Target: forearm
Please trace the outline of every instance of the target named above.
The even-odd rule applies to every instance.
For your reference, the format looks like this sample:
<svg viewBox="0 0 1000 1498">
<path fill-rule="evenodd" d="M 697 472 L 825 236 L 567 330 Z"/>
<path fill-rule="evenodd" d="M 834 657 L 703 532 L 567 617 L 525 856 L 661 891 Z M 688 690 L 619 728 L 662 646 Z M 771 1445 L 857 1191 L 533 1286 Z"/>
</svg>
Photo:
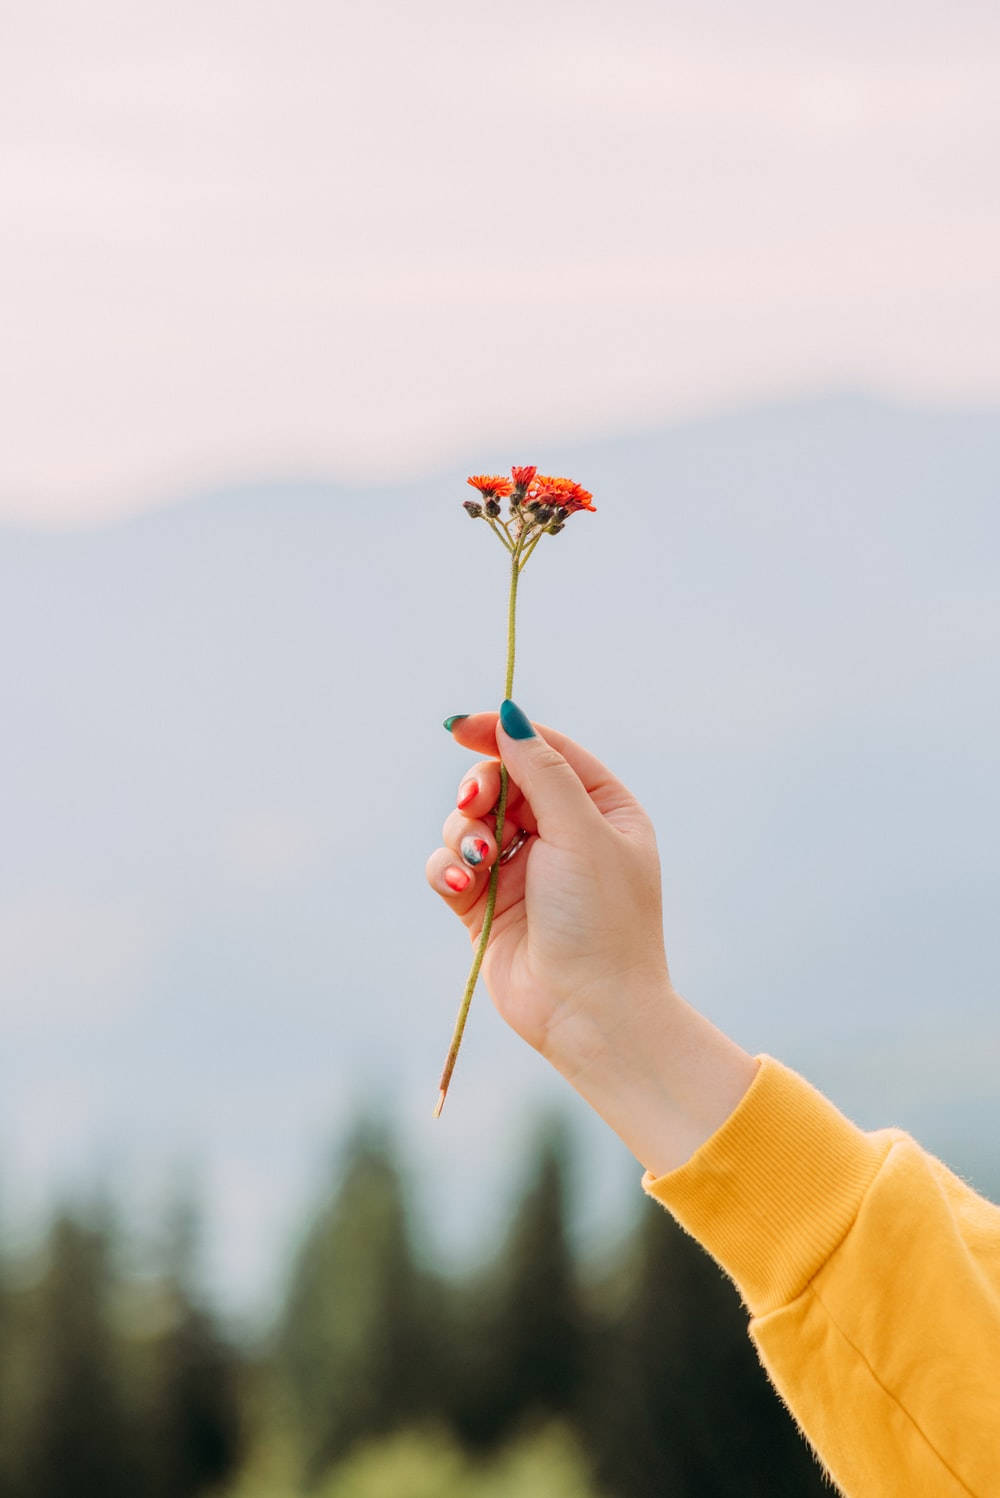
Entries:
<svg viewBox="0 0 1000 1498">
<path fill-rule="evenodd" d="M 679 1167 L 724 1123 L 747 1091 L 760 1064 L 677 994 L 665 976 L 644 974 L 628 984 L 626 993 L 617 995 L 614 1004 L 579 1006 L 551 1027 L 542 1053 L 621 1138 L 638 1161 L 657 1177 Z"/>
</svg>

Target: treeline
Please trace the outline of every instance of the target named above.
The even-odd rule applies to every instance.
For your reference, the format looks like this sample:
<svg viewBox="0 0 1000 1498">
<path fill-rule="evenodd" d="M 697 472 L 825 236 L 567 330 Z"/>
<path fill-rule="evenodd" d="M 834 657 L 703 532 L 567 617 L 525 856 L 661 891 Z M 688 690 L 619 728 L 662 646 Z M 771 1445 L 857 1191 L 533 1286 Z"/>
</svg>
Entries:
<svg viewBox="0 0 1000 1498">
<path fill-rule="evenodd" d="M 360 1443 L 424 1421 L 444 1420 L 466 1451 L 486 1457 L 554 1418 L 574 1429 L 597 1489 L 613 1498 L 805 1498 L 830 1492 L 798 1430 L 766 1379 L 747 1334 L 747 1315 L 733 1286 L 710 1257 L 656 1204 L 645 1202 L 638 1227 L 610 1272 L 577 1263 L 571 1250 L 568 1135 L 556 1120 L 544 1124 L 505 1240 L 474 1276 L 452 1281 L 417 1267 L 402 1180 L 385 1137 L 364 1128 L 351 1140 L 339 1187 L 305 1239 L 292 1272 L 288 1301 L 273 1351 L 295 1409 L 305 1481 L 313 1484 Z"/>
<path fill-rule="evenodd" d="M 175 1238 L 162 1264 L 139 1280 L 122 1272 L 112 1223 L 58 1216 L 34 1273 L 7 1270 L 0 1296 L 0 1498 L 195 1498 L 198 1494 L 251 1491 L 284 1498 L 274 1478 L 242 1488 L 240 1478 L 276 1440 L 287 1457 L 289 1490 L 317 1492 L 362 1452 L 421 1431 L 442 1432 L 467 1459 L 484 1466 L 554 1425 L 573 1434 L 594 1493 L 613 1498 L 828 1498 L 829 1487 L 756 1360 L 737 1293 L 712 1260 L 654 1203 L 644 1203 L 639 1224 L 610 1269 L 578 1262 L 570 1246 L 569 1139 L 554 1119 L 543 1125 L 504 1240 L 470 1275 L 450 1276 L 428 1266 L 418 1250 L 407 1183 L 384 1128 L 360 1123 L 342 1152 L 327 1200 L 319 1205 L 289 1271 L 286 1294 L 270 1335 L 257 1346 L 235 1346 L 200 1300 L 193 1285 L 193 1218 Z M 405 1477 L 393 1488 L 407 1498 Z"/>
<path fill-rule="evenodd" d="M 6 1256 L 0 1269 L 0 1498 L 192 1498 L 224 1480 L 238 1467 L 248 1440 L 243 1418 L 245 1358 L 223 1336 L 193 1287 L 194 1215 L 186 1206 L 174 1213 L 157 1268 L 138 1274 L 126 1270 L 123 1238 L 110 1211 L 99 1206 L 87 1212 L 58 1211 L 40 1252 L 27 1263 Z"/>
</svg>

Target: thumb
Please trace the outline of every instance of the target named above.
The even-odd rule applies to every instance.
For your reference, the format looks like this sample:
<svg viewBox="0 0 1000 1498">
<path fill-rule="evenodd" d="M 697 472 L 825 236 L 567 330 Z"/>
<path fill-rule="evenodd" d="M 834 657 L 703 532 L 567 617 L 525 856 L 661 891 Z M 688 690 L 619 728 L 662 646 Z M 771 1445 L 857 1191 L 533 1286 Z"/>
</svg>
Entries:
<svg viewBox="0 0 1000 1498">
<path fill-rule="evenodd" d="M 527 799 L 537 820 L 539 833 L 543 838 L 560 840 L 579 834 L 581 829 L 604 820 L 576 772 L 562 754 L 544 739 L 517 705 L 508 699 L 501 704 L 496 739 L 501 759 Z"/>
</svg>

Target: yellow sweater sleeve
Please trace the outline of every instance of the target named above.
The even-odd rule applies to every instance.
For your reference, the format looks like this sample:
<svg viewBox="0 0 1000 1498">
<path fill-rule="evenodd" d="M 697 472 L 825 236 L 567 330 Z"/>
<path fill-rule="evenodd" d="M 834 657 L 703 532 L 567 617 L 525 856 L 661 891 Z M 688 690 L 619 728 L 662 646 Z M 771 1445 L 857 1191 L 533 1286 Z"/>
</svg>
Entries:
<svg viewBox="0 0 1000 1498">
<path fill-rule="evenodd" d="M 659 1178 L 645 1173 L 641 1186 L 705 1247 L 735 1282 L 750 1313 L 749 1331 L 763 1366 L 829 1475 L 849 1498 L 968 1498 L 1000 1496 L 1000 1208 L 986 1201 L 899 1128 L 862 1132 L 799 1074 L 764 1054 L 752 1084 L 732 1114 L 683 1166 Z"/>
</svg>

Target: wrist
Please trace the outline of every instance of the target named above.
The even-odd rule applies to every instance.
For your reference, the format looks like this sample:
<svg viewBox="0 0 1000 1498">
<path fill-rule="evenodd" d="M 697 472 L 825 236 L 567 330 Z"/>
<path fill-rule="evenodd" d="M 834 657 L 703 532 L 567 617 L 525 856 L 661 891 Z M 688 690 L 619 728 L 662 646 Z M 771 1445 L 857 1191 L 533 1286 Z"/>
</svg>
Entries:
<svg viewBox="0 0 1000 1498">
<path fill-rule="evenodd" d="M 640 1164 L 655 1176 L 665 1175 L 683 1164 L 725 1122 L 747 1090 L 760 1064 L 676 993 L 666 974 L 633 975 L 612 998 L 596 1005 L 592 998 L 552 1025 L 542 1053 L 621 1138 Z"/>
</svg>

